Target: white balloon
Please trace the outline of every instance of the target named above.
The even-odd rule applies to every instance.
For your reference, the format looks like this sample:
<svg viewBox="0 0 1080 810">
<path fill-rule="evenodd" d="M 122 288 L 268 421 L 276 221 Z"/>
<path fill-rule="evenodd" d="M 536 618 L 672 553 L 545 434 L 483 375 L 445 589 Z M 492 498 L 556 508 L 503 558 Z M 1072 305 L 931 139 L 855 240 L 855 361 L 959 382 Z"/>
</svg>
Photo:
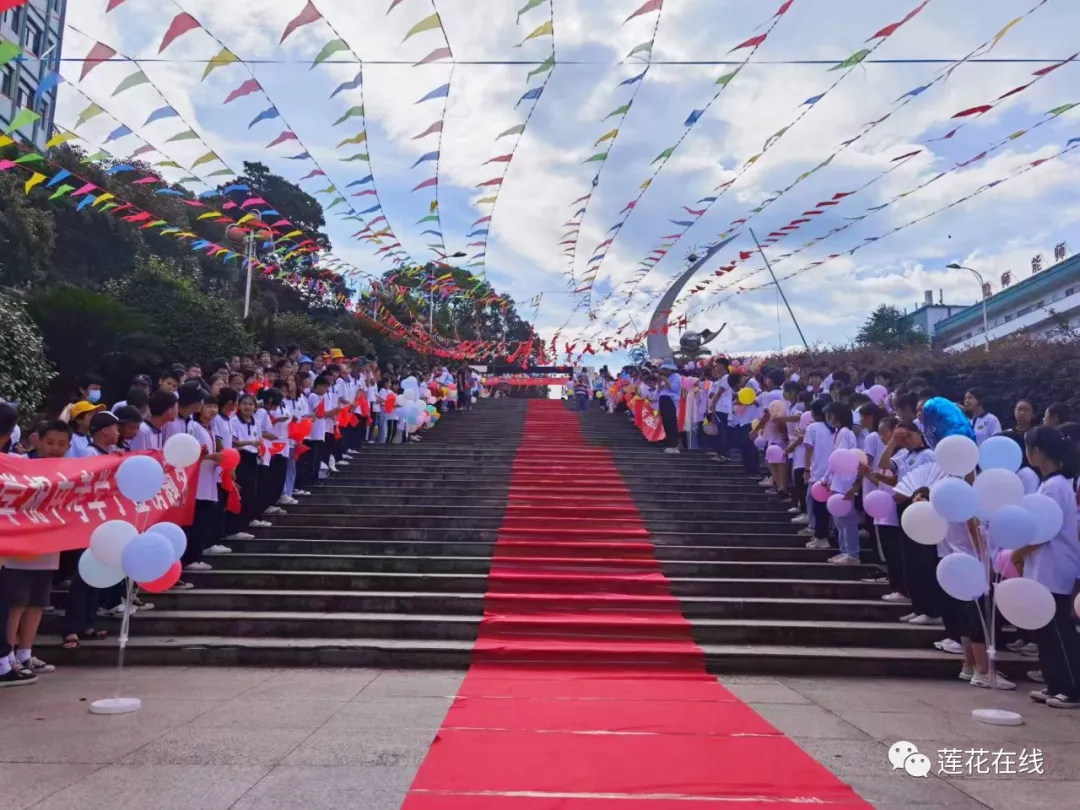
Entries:
<svg viewBox="0 0 1080 810">
<path fill-rule="evenodd" d="M 989 589 L 987 573 L 983 564 L 975 557 L 961 553 L 952 553 L 940 560 L 936 573 L 938 581 L 944 591 L 955 599 L 962 601 L 972 601 L 984 595 Z"/>
<path fill-rule="evenodd" d="M 978 496 L 979 502 L 979 514 L 984 517 L 990 517 L 994 511 L 1003 506 L 1019 504 L 1025 493 L 1024 483 L 1018 475 L 1005 469 L 988 469 L 981 472 L 975 480 L 973 487 Z"/>
<path fill-rule="evenodd" d="M 402 395 L 402 399 L 408 402 L 417 402 L 417 391 L 413 388 L 403 389 Z"/>
<path fill-rule="evenodd" d="M 1060 506 L 1051 498 L 1040 493 L 1025 495 L 1018 504 L 1030 513 L 1035 521 L 1036 527 L 1033 543 L 1038 544 L 1046 543 L 1061 531 L 1064 520 L 1064 515 Z"/>
<path fill-rule="evenodd" d="M 105 566 L 116 569 L 120 569 L 123 550 L 138 533 L 137 528 L 127 521 L 112 520 L 101 524 L 91 534 L 89 547 L 96 559 Z"/>
<path fill-rule="evenodd" d="M 86 584 L 93 588 L 109 588 L 124 580 L 125 575 L 123 570 L 106 565 L 94 555 L 90 549 L 86 549 L 79 558 L 78 565 L 78 571 L 80 576 Z"/>
<path fill-rule="evenodd" d="M 935 462 L 948 474 L 962 477 L 974 471 L 979 461 L 979 448 L 972 440 L 964 436 L 952 435 L 941 440 L 934 449 Z"/>
<path fill-rule="evenodd" d="M 1034 630 L 1043 628 L 1053 620 L 1056 612 L 1056 602 L 1050 591 L 1043 585 L 1035 580 L 1023 577 L 1016 577 L 1000 582 L 995 589 L 995 599 L 997 607 L 1007 621 L 1021 629 Z"/>
<path fill-rule="evenodd" d="M 931 503 L 927 501 L 912 503 L 903 513 L 901 523 L 905 534 L 915 542 L 925 545 L 936 545 L 944 540 L 948 531 L 948 522 L 935 511 Z"/>
<path fill-rule="evenodd" d="M 181 433 L 172 436 L 165 443 L 163 449 L 165 462 L 176 468 L 187 468 L 198 462 L 202 453 L 202 447 L 200 443 L 195 437 L 185 433 Z"/>
<path fill-rule="evenodd" d="M 1040 482 L 1038 475 L 1032 468 L 1028 467 L 1021 468 L 1017 474 L 1024 486 L 1025 494 L 1032 494 L 1037 492 Z"/>
</svg>

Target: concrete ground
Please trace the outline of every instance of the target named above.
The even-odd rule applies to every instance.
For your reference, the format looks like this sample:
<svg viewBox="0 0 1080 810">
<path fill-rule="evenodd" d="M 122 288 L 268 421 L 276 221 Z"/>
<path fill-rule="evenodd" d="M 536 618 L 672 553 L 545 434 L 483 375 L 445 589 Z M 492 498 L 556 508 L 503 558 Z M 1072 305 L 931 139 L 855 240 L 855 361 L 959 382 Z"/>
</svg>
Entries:
<svg viewBox="0 0 1080 810">
<path fill-rule="evenodd" d="M 295 810 L 388 810 L 399 807 L 464 674 L 412 671 L 137 668 L 126 671 L 124 693 L 144 700 L 142 711 L 119 718 L 88 714 L 90 701 L 113 694 L 116 674 L 104 669 L 69 669 L 41 678 L 40 684 L 0 692 L 0 810 L 115 810 L 119 807 L 218 810 Z M 879 808 L 948 808 L 952 810 L 1059 810 L 1080 802 L 1080 714 L 1030 705 L 1024 693 L 990 693 L 959 683 L 876 680 L 804 679 L 732 676 L 720 681 Z M 889 765 L 889 746 L 903 739 L 930 758 L 934 774 L 943 768 L 960 774 L 915 778 Z M 1025 714 L 1026 725 L 1012 728 L 985 726 L 971 720 L 970 710 L 982 707 L 1012 708 Z"/>
</svg>

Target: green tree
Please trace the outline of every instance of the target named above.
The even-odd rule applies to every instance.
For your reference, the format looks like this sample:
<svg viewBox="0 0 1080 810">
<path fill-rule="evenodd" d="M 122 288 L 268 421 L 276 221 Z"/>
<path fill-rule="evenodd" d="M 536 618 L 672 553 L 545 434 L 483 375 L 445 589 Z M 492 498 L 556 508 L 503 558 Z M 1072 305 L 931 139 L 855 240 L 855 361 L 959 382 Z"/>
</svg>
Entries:
<svg viewBox="0 0 1080 810">
<path fill-rule="evenodd" d="M 192 280 L 183 277 L 166 261 L 153 256 L 146 265 L 131 275 L 111 285 L 110 290 L 121 303 L 142 314 L 154 325 L 155 332 L 161 336 L 162 353 L 170 361 L 197 361 L 205 363 L 217 357 L 226 357 L 251 351 L 254 341 L 245 329 L 234 305 L 228 301 L 202 292 Z"/>
<path fill-rule="evenodd" d="M 54 373 L 46 354 L 44 341 L 35 324 L 19 300 L 0 293 L 0 399 L 11 402 L 19 402 L 24 414 L 32 413 L 39 407 Z"/>
<path fill-rule="evenodd" d="M 66 285 L 38 291 L 27 298 L 27 309 L 42 332 L 49 358 L 58 371 L 52 389 L 59 397 L 65 392 L 74 390 L 77 378 L 84 373 L 95 373 L 107 380 L 115 380 L 114 389 L 105 393 L 116 398 L 125 394 L 127 381 L 136 373 L 154 368 L 162 363 L 162 339 L 154 330 L 149 319 L 105 294 L 82 288 Z"/>
<path fill-rule="evenodd" d="M 886 350 L 898 350 L 913 346 L 928 344 L 928 337 L 917 329 L 914 323 L 898 308 L 890 305 L 882 304 L 875 309 L 860 328 L 855 340 L 859 345 L 870 346 Z"/>
<path fill-rule="evenodd" d="M 25 195 L 17 177 L 11 172 L 0 173 L 0 283 L 10 287 L 27 287 L 45 281 L 53 271 L 52 255 L 55 238 L 54 220 L 51 213 L 40 209 Z"/>
</svg>

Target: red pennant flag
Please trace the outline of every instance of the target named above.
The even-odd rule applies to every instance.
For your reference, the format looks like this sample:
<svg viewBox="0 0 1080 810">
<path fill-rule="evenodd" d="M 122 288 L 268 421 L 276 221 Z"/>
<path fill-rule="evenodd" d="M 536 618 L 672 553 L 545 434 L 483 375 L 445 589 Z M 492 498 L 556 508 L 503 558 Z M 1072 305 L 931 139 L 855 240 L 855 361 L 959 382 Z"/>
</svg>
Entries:
<svg viewBox="0 0 1080 810">
<path fill-rule="evenodd" d="M 931 0 L 925 0 L 921 4 L 899 21 L 883 28 L 873 35 L 866 41 L 882 38 L 887 38 L 922 11 L 928 4 Z"/>
<path fill-rule="evenodd" d="M 637 17 L 656 11 L 662 11 L 663 0 L 649 0 L 647 2 L 625 20 L 623 24 Z"/>
<path fill-rule="evenodd" d="M 822 211 L 818 210 L 809 210 L 803 212 L 802 216 L 806 216 L 819 215 L 823 213 Z"/>
<path fill-rule="evenodd" d="M 222 104 L 228 104 L 237 99 L 255 92 L 261 91 L 262 89 L 258 81 L 252 78 L 245 81 L 228 95 Z"/>
<path fill-rule="evenodd" d="M 748 251 L 741 251 L 739 255 L 740 261 L 745 261 L 751 258 L 755 253 Z"/>
<path fill-rule="evenodd" d="M 424 181 L 416 186 L 412 191 L 416 191 L 425 188 L 431 187 L 437 185 L 438 179 L 434 177 Z"/>
<path fill-rule="evenodd" d="M 478 187 L 497 186 L 495 185 L 501 186 L 504 178 L 495 178 L 484 182 L 477 185 Z"/>
<path fill-rule="evenodd" d="M 995 101 L 999 101 L 1021 92 L 1022 92 L 1032 85 L 1030 83 L 1013 89 L 995 99 Z"/>
<path fill-rule="evenodd" d="M 107 61 L 116 55 L 117 52 L 112 48 L 98 41 L 91 49 L 84 61 L 80 77 L 80 81 L 86 77 L 90 71 L 103 62 Z"/>
<path fill-rule="evenodd" d="M 173 41 L 184 34 L 201 26 L 197 20 L 189 14 L 185 13 L 180 13 L 174 18 L 165 35 L 159 48 L 159 54 L 163 52 Z"/>
<path fill-rule="evenodd" d="M 967 117 L 988 112 L 992 109 L 992 105 L 981 105 L 960 112 L 951 117 L 954 119 Z"/>
<path fill-rule="evenodd" d="M 915 150 L 905 154 L 891 160 L 890 162 L 897 162 L 920 154 L 922 150 Z"/>
<path fill-rule="evenodd" d="M 432 63 L 439 60 L 453 57 L 449 47 L 445 46 L 437 48 L 425 57 L 413 65 L 414 67 Z"/>
<path fill-rule="evenodd" d="M 795 1 L 796 0 L 786 0 L 774 16 L 774 19 L 782 16 L 788 11 Z"/>
<path fill-rule="evenodd" d="M 763 34 L 753 37 L 734 47 L 729 53 L 742 49 L 750 47 L 756 47 L 762 44 L 767 39 L 767 34 Z"/>
<path fill-rule="evenodd" d="M 310 24 L 322 18 L 321 14 L 311 1 L 309 0 L 300 14 L 287 25 L 281 38 L 279 44 L 283 43 L 297 28 Z"/>
<path fill-rule="evenodd" d="M 439 120 L 433 124 L 426 130 L 418 135 L 413 137 L 412 140 L 417 140 L 432 134 L 443 132 L 443 121 Z"/>
<path fill-rule="evenodd" d="M 109 0 L 108 4 L 106 8 L 106 13 L 110 12 L 123 3 L 126 0 Z M 0 6 L 4 5 L 0 1 Z"/>
<path fill-rule="evenodd" d="M 509 163 L 514 155 L 510 154 L 506 154 L 491 159 L 485 162 L 485 165 L 494 162 Z"/>
<path fill-rule="evenodd" d="M 290 440 L 299 443 L 305 440 L 310 436 L 313 425 L 313 421 L 309 419 L 305 419 L 300 421 L 290 423 L 288 427 L 288 436 Z"/>
<path fill-rule="evenodd" d="M 265 148 L 269 148 L 289 140 L 298 140 L 298 136 L 291 131 L 285 130 L 275 140 L 268 144 Z"/>
</svg>

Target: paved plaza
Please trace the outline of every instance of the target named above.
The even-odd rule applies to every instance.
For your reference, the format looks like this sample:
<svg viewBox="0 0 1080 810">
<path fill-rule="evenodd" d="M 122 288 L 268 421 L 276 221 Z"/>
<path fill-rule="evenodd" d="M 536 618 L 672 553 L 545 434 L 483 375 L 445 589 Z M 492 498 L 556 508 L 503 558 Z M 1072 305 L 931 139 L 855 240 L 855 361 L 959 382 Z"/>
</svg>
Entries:
<svg viewBox="0 0 1080 810">
<path fill-rule="evenodd" d="M 400 806 L 463 677 L 463 672 L 421 671 L 134 668 L 125 672 L 125 694 L 142 698 L 145 707 L 134 715 L 107 717 L 88 714 L 89 701 L 113 694 L 116 674 L 109 669 L 71 668 L 41 678 L 39 685 L 0 692 L 0 713 L 6 733 L 0 738 L 0 810 L 111 810 L 136 806 L 150 810 L 278 810 L 391 810 Z M 953 810 L 1056 810 L 1075 805 L 1080 795 L 1080 716 L 1030 705 L 1025 694 L 990 693 L 960 684 L 909 680 L 806 679 L 734 676 L 719 678 L 723 684 L 879 808 L 949 808 Z M 931 777 L 915 778 L 889 765 L 889 747 L 900 739 L 912 743 L 934 763 Z M 1022 727 L 1000 728 L 974 723 L 969 711 L 983 707 L 1011 708 L 1023 713 L 1027 722 Z"/>
</svg>

